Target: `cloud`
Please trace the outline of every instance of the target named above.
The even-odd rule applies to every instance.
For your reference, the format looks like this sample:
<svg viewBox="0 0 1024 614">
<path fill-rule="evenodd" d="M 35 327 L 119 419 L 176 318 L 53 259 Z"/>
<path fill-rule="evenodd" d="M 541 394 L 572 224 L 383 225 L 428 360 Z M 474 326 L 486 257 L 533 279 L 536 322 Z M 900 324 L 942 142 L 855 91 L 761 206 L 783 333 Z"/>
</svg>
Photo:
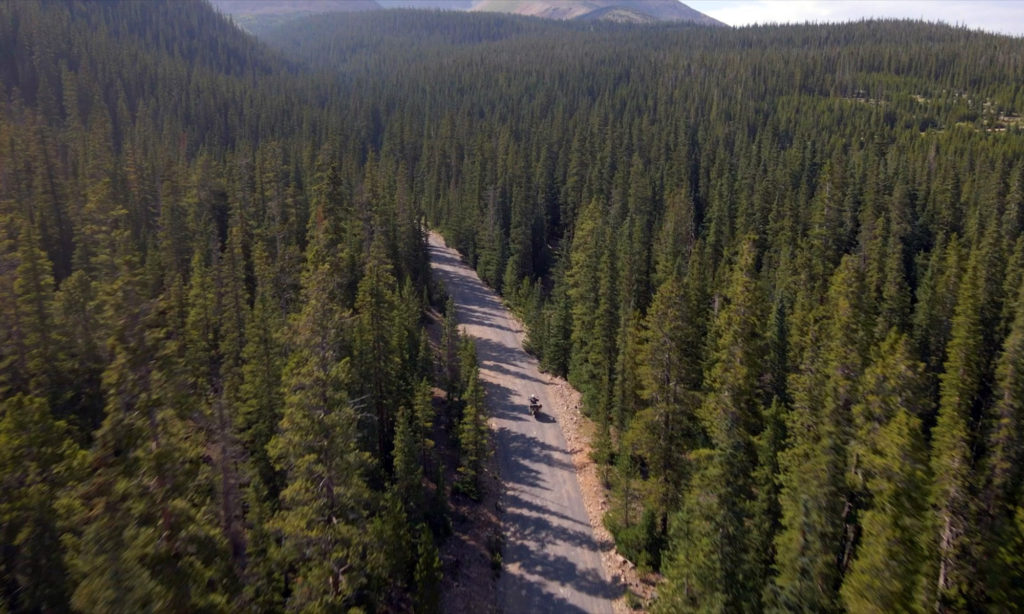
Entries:
<svg viewBox="0 0 1024 614">
<path fill-rule="evenodd" d="M 725 23 L 736 26 L 763 23 L 840 22 L 876 17 L 916 19 L 935 21 L 1024 37 L 1024 2 L 1017 0 L 903 0 L 897 1 L 857 0 L 693 0 L 686 4 Z"/>
</svg>

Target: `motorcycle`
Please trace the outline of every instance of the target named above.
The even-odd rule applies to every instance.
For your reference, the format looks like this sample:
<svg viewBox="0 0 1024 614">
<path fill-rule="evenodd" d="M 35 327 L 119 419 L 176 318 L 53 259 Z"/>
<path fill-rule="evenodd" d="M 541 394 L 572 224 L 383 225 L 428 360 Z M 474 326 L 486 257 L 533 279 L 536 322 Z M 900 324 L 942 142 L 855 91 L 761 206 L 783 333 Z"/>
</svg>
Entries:
<svg viewBox="0 0 1024 614">
<path fill-rule="evenodd" d="M 537 398 L 531 396 L 529 400 L 529 410 L 535 419 L 542 406 Z"/>
</svg>

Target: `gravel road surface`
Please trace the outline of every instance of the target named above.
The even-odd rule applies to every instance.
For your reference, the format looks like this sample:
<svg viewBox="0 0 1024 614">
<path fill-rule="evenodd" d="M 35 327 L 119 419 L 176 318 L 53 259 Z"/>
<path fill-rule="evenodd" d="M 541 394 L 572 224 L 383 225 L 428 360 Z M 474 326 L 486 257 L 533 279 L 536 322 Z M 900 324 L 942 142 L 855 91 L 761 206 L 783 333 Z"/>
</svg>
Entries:
<svg viewBox="0 0 1024 614">
<path fill-rule="evenodd" d="M 501 497 L 504 536 L 503 571 L 498 583 L 498 605 L 507 614 L 544 612 L 573 613 L 613 613 L 612 601 L 620 595 L 606 575 L 584 506 L 575 470 L 560 425 L 543 408 L 535 419 L 528 410 L 528 396 L 537 395 L 545 409 L 551 406 L 547 382 L 538 369 L 537 361 L 522 349 L 524 336 L 521 327 L 500 300 L 436 233 L 429 234 L 431 269 L 453 298 L 461 331 L 475 339 L 496 448 L 495 452 L 504 491 Z"/>
</svg>

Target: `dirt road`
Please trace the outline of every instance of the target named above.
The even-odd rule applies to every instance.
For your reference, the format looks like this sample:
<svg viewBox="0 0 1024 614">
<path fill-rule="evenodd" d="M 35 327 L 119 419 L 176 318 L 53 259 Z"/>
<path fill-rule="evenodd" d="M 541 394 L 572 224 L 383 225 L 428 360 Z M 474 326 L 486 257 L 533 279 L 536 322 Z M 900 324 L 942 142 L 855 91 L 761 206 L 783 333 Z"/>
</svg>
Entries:
<svg viewBox="0 0 1024 614">
<path fill-rule="evenodd" d="M 552 407 L 546 380 L 539 371 L 537 361 L 522 349 L 524 333 L 499 299 L 460 258 L 457 251 L 447 248 L 439 235 L 430 234 L 430 262 L 435 277 L 442 281 L 455 302 L 457 319 L 463 331 L 475 339 L 496 448 L 495 453 L 505 491 L 502 496 L 504 541 L 502 575 L 498 583 L 498 604 L 506 614 L 542 612 L 575 613 L 612 613 L 612 601 L 621 594 L 606 576 L 582 500 L 574 467 L 560 425 L 544 410 L 535 418 L 528 412 L 528 396 L 536 394 L 545 408 Z"/>
</svg>

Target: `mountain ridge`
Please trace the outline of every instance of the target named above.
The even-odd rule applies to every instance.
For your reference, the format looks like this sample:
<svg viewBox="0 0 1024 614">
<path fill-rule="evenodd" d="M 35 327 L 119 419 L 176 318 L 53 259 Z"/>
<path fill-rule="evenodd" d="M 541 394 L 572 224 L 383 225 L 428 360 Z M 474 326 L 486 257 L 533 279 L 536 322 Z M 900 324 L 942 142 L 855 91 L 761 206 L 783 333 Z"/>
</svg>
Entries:
<svg viewBox="0 0 1024 614">
<path fill-rule="evenodd" d="M 374 0 L 217 0 L 209 0 L 213 7 L 226 14 L 246 16 L 269 15 L 285 15 L 294 13 L 311 14 L 334 12 L 356 12 L 372 10 L 380 10 L 384 7 Z"/>
<path fill-rule="evenodd" d="M 326 13 L 348 13 L 401 8 L 412 8 L 469 12 L 495 12 L 557 20 L 574 20 L 589 21 L 600 20 L 632 23 L 685 22 L 703 25 L 724 26 L 727 25 L 676 0 L 420 0 L 414 3 L 407 0 L 209 0 L 213 7 L 221 12 L 232 16 L 246 29 L 261 29 L 296 17 Z"/>
<path fill-rule="evenodd" d="M 677 0 L 477 0 L 469 11 L 474 12 L 500 12 L 551 19 L 568 20 L 604 20 L 645 23 L 671 21 L 694 23 L 704 25 L 724 26 L 725 24 L 688 6 Z"/>
</svg>

